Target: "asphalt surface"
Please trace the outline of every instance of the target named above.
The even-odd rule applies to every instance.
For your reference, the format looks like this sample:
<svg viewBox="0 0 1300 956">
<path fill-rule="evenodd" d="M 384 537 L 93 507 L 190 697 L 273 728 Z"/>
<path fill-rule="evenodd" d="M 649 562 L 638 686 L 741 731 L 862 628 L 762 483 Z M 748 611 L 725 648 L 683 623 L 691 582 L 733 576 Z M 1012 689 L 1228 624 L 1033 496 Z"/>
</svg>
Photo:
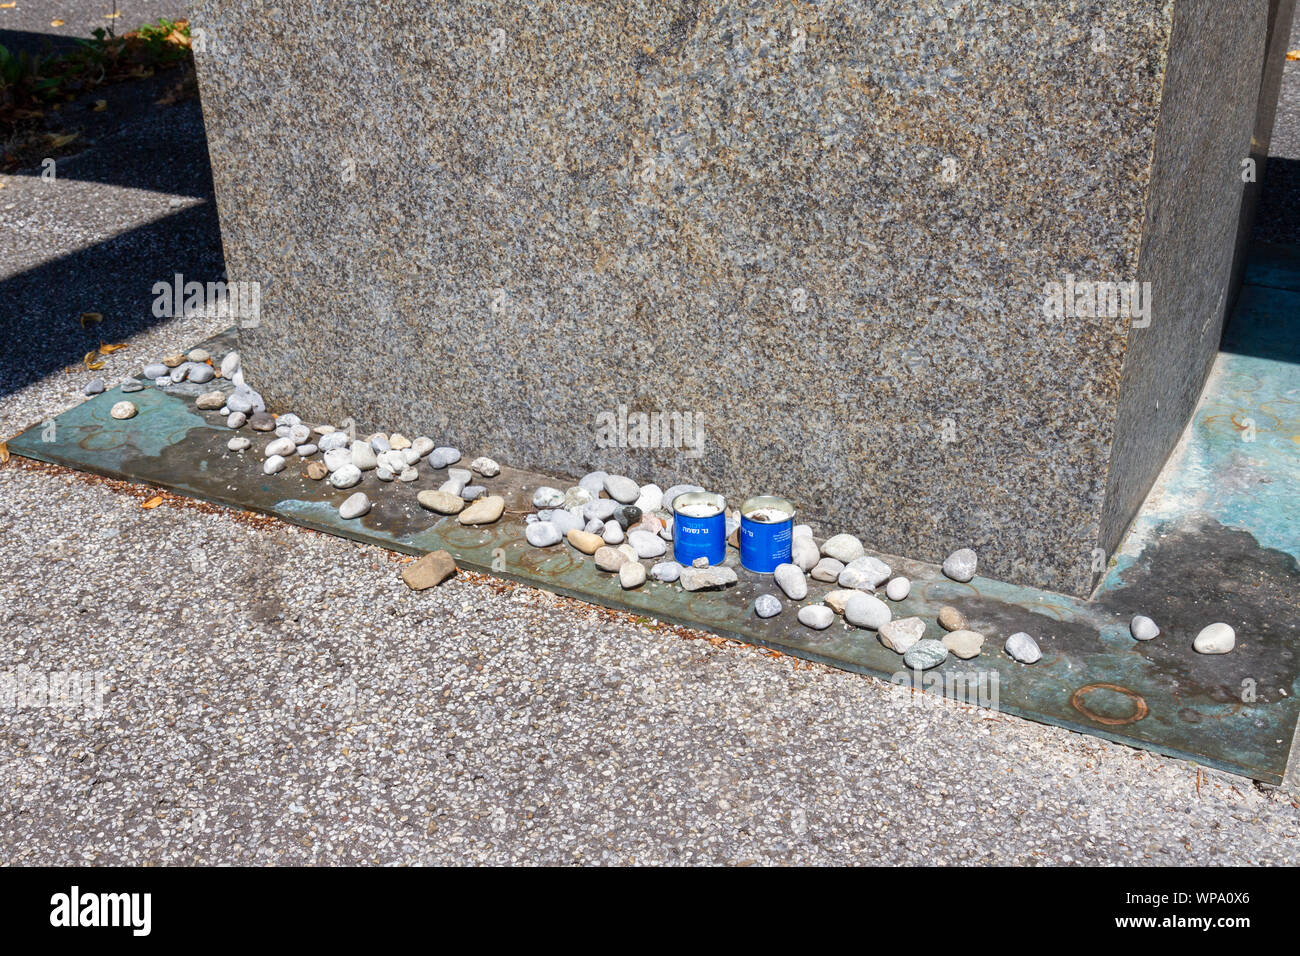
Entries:
<svg viewBox="0 0 1300 956">
<path fill-rule="evenodd" d="M 1276 864 L 1300 861 L 1300 805 L 1282 792 L 1173 760 L 693 633 L 664 628 L 524 587 L 464 574 L 431 592 L 411 593 L 399 579 L 401 559 L 387 552 L 168 495 L 159 507 L 143 508 L 153 491 L 13 459 L 0 472 L 0 675 L 86 674 L 104 690 L 75 706 L 0 702 L 0 863 L 902 863 L 1055 863 Z M 154 358 L 217 331 L 220 323 L 153 319 L 141 305 L 153 283 L 178 271 L 221 271 L 198 106 L 191 100 L 143 117 L 129 112 L 66 161 L 53 184 L 30 175 L 0 177 L 0 291 L 6 348 L 0 355 L 0 436 L 46 419 L 79 400 L 82 354 L 100 341 L 125 342 L 100 374 L 115 383 Z M 104 323 L 82 330 L 82 310 L 103 312 Z"/>
</svg>

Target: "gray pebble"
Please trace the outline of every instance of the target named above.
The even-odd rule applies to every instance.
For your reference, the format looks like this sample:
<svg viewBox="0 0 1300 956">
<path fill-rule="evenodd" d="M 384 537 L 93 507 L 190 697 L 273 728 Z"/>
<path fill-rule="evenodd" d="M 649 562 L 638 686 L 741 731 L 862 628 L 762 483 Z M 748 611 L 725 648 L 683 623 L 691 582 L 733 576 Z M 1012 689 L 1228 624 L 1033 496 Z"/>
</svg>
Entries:
<svg viewBox="0 0 1300 956">
<path fill-rule="evenodd" d="M 926 670 L 940 665 L 947 659 L 948 653 L 947 649 L 942 642 L 932 639 L 922 639 L 910 647 L 904 654 L 904 662 L 910 667 L 916 670 Z"/>
<path fill-rule="evenodd" d="M 548 547 L 559 543 L 563 537 L 559 529 L 552 523 L 548 521 L 539 521 L 526 525 L 525 534 L 526 540 L 534 547 Z"/>
<path fill-rule="evenodd" d="M 242 436 L 234 436 L 227 443 L 227 448 L 232 451 L 237 452 L 242 452 L 251 446 L 251 440 Z"/>
<path fill-rule="evenodd" d="M 353 519 L 364 515 L 370 511 L 371 503 L 367 495 L 363 492 L 357 492 L 348 497 L 339 507 L 339 516 L 344 519 Z"/>
<path fill-rule="evenodd" d="M 97 377 L 92 379 L 84 385 L 82 391 L 84 395 L 91 396 L 96 395 L 104 392 L 106 388 L 104 378 Z"/>
<path fill-rule="evenodd" d="M 977 555 L 972 549 L 964 548 L 954 552 L 943 562 L 942 572 L 951 579 L 963 583 L 969 582 L 975 575 L 977 568 Z"/>
<path fill-rule="evenodd" d="M 784 563 L 776 567 L 773 577 L 776 583 L 789 599 L 797 601 L 805 599 L 809 590 L 806 578 L 802 570 L 796 565 L 789 563 Z"/>
<path fill-rule="evenodd" d="M 121 391 L 124 393 L 133 393 L 141 391 L 146 387 L 140 380 L 133 379 L 126 382 L 121 385 Z"/>
<path fill-rule="evenodd" d="M 782 609 L 782 605 L 779 599 L 771 594 L 762 594 L 755 600 L 754 609 L 757 616 L 761 618 L 770 618 L 780 613 Z"/>
<path fill-rule="evenodd" d="M 854 626 L 874 630 L 878 630 L 892 619 L 892 614 L 888 606 L 877 597 L 866 593 L 853 596 L 846 602 L 844 612 L 846 621 Z"/>
<path fill-rule="evenodd" d="M 1018 632 L 1011 635 L 1005 643 L 1004 649 L 1009 656 L 1024 664 L 1032 664 L 1040 660 L 1042 656 L 1040 648 L 1031 636 L 1023 632 Z"/>
<path fill-rule="evenodd" d="M 242 412 L 232 412 L 229 413 L 226 421 L 227 427 L 233 429 L 240 429 L 247 421 L 247 415 Z"/>
<path fill-rule="evenodd" d="M 341 489 L 352 487 L 361 481 L 362 475 L 361 470 L 350 462 L 331 472 L 328 481 L 335 487 Z"/>
<path fill-rule="evenodd" d="M 468 502 L 476 500 L 484 495 L 487 490 L 485 486 L 477 485 L 466 485 L 461 492 L 461 497 Z"/>
<path fill-rule="evenodd" d="M 532 503 L 535 508 L 543 509 L 560 507 L 564 499 L 564 493 L 558 489 L 550 486 L 540 486 L 535 491 L 532 497 Z"/>
<path fill-rule="evenodd" d="M 650 573 L 652 577 L 659 581 L 669 583 L 677 581 L 679 578 L 683 567 L 675 561 L 663 561 L 655 564 L 651 569 Z"/>
<path fill-rule="evenodd" d="M 273 455 L 267 458 L 263 466 L 263 470 L 265 474 L 270 475 L 280 472 L 286 467 L 286 461 L 284 457 L 279 455 Z"/>
<path fill-rule="evenodd" d="M 624 476 L 612 475 L 606 477 L 604 486 L 610 497 L 619 502 L 626 504 L 630 504 L 636 501 L 640 495 L 640 488 L 635 482 Z"/>
<path fill-rule="evenodd" d="M 835 619 L 835 615 L 832 609 L 823 604 L 803 606 L 798 612 L 797 617 L 800 623 L 808 627 L 819 630 L 823 630 L 829 627 Z"/>
<path fill-rule="evenodd" d="M 1151 618 L 1143 615 L 1137 615 L 1132 618 L 1130 625 L 1130 631 L 1135 640 L 1148 641 L 1153 639 L 1160 634 L 1160 629 Z"/>
</svg>

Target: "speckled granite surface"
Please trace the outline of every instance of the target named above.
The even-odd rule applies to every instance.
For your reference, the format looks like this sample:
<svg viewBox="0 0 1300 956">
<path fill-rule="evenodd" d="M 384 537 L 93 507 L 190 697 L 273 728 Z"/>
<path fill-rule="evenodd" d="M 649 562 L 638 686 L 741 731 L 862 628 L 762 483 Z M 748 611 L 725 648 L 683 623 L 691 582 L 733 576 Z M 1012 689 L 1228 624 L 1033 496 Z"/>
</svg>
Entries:
<svg viewBox="0 0 1300 956">
<path fill-rule="evenodd" d="M 499 2 L 320 5 L 297 0 L 204 3 L 191 18 L 210 38 L 198 64 L 230 278 L 263 282 L 263 321 L 242 334 L 245 369 L 277 408 L 429 435 L 525 468 L 577 474 L 596 466 L 666 485 L 692 479 L 738 499 L 763 491 L 788 495 L 820 530 L 857 532 L 875 549 L 933 560 L 965 544 L 980 551 L 983 573 L 1078 594 L 1092 586 L 1096 548 L 1111 549 L 1185 420 L 1218 335 L 1204 322 L 1226 284 L 1218 225 L 1239 213 L 1241 188 L 1236 161 L 1214 182 L 1213 161 L 1248 155 L 1264 47 L 1268 2 L 1234 4 L 1231 18 L 1206 0 L 824 3 Z M 1067 277 L 1127 282 L 1143 272 L 1158 294 L 1147 351 L 1127 368 L 1124 321 L 1046 317 L 1044 285 Z M 702 419 L 706 437 L 698 457 L 679 447 L 605 447 L 600 426 L 624 406 L 634 412 L 690 413 Z M 1214 82 L 1184 60 L 1213 50 Z M 1154 227 L 1174 237 L 1160 247 L 1142 241 Z M 1151 399 L 1162 411 L 1122 416 Z M 1176 187 L 1190 170 L 1196 189 Z"/>
</svg>

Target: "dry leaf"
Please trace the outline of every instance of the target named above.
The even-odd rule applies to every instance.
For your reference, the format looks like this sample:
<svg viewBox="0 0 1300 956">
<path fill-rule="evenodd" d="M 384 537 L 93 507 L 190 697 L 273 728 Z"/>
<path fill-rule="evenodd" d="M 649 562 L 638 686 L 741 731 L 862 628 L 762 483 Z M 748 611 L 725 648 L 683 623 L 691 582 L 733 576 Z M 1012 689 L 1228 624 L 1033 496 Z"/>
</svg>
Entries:
<svg viewBox="0 0 1300 956">
<path fill-rule="evenodd" d="M 112 19 L 119 18 L 121 15 L 120 11 L 113 11 L 115 12 L 105 14 L 105 18 Z"/>
<path fill-rule="evenodd" d="M 1296 50 L 1292 51 L 1288 51 L 1285 58 L 1289 61 L 1293 61 L 1300 60 L 1300 50 Z"/>
<path fill-rule="evenodd" d="M 86 312 L 81 314 L 80 319 L 80 324 L 85 329 L 87 322 L 100 323 L 104 320 L 102 314 L 95 312 Z"/>
<path fill-rule="evenodd" d="M 49 146 L 56 149 L 67 145 L 78 139 L 79 133 L 66 133 L 64 134 L 51 134 L 47 137 Z"/>
<path fill-rule="evenodd" d="M 87 369 L 94 371 L 104 368 L 106 364 L 104 361 L 97 359 L 97 350 L 92 350 L 84 355 L 83 362 Z"/>
<path fill-rule="evenodd" d="M 50 25 L 53 27 L 59 27 L 65 25 L 65 21 L 57 18 L 50 21 Z"/>
<path fill-rule="evenodd" d="M 98 112 L 105 111 L 108 105 L 106 100 L 101 99 L 96 101 L 92 111 Z"/>
<path fill-rule="evenodd" d="M 8 462 L 10 458 L 10 453 L 7 447 L 7 443 L 0 442 L 0 465 Z"/>
<path fill-rule="evenodd" d="M 108 344 L 101 343 L 98 350 L 100 355 L 107 355 L 117 351 L 128 347 L 126 343 Z"/>
<path fill-rule="evenodd" d="M 142 504 L 142 509 L 153 509 L 160 505 L 164 499 L 160 496 L 155 496 Z"/>
<path fill-rule="evenodd" d="M 4 2 L 0 4 L 0 9 L 11 9 L 17 6 L 16 2 Z"/>
</svg>

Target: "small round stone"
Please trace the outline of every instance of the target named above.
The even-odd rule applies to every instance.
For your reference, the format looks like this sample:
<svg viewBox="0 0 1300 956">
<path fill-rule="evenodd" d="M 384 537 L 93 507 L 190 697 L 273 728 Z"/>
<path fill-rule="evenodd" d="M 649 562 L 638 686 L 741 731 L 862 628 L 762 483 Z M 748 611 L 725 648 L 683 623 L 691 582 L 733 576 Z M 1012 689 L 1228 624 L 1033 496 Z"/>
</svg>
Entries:
<svg viewBox="0 0 1300 956">
<path fill-rule="evenodd" d="M 230 412 L 227 418 L 226 424 L 228 428 L 235 429 L 241 428 L 247 421 L 247 415 L 242 412 Z"/>
<path fill-rule="evenodd" d="M 417 500 L 422 507 L 440 514 L 447 515 L 458 514 L 465 506 L 464 500 L 457 495 L 447 491 L 437 490 L 427 490 L 419 492 Z"/>
<path fill-rule="evenodd" d="M 290 439 L 284 438 L 277 438 L 269 443 L 266 447 L 264 453 L 268 458 L 273 456 L 286 457 L 292 454 L 296 451 L 296 446 Z"/>
<path fill-rule="evenodd" d="M 954 607 L 944 606 L 939 610 L 937 620 L 941 627 L 950 632 L 965 629 L 968 624 L 966 617 Z"/>
<path fill-rule="evenodd" d="M 892 613 L 887 605 L 874 595 L 863 593 L 850 598 L 846 603 L 844 613 L 847 622 L 857 627 L 878 630 L 892 619 Z"/>
<path fill-rule="evenodd" d="M 1035 641 L 1029 634 L 1022 632 L 1013 633 L 1007 640 L 1004 649 L 1009 656 L 1023 664 L 1033 664 L 1042 658 L 1041 650 Z"/>
<path fill-rule="evenodd" d="M 206 363 L 211 356 L 207 351 L 201 348 L 193 348 L 186 356 L 189 361 L 197 363 Z"/>
<path fill-rule="evenodd" d="M 121 392 L 126 393 L 133 393 L 141 391 L 145 388 L 144 384 L 138 380 L 132 379 L 122 384 L 120 388 Z"/>
<path fill-rule="evenodd" d="M 264 473 L 268 475 L 275 474 L 283 470 L 286 466 L 286 461 L 284 457 L 280 455 L 272 455 L 266 459 L 263 468 Z"/>
<path fill-rule="evenodd" d="M 808 589 L 807 580 L 802 569 L 791 563 L 786 563 L 777 566 L 774 572 L 774 581 L 789 599 L 796 601 L 802 600 L 807 597 Z"/>
<path fill-rule="evenodd" d="M 323 480 L 329 473 L 323 462 L 319 461 L 310 462 L 303 473 L 311 480 Z"/>
<path fill-rule="evenodd" d="M 1222 622 L 1216 622 L 1201 630 L 1194 640 L 1194 648 L 1198 653 L 1210 655 L 1227 654 L 1235 648 L 1235 630 L 1227 624 Z"/>
<path fill-rule="evenodd" d="M 975 575 L 977 568 L 977 555 L 972 549 L 964 548 L 954 552 L 943 562 L 942 572 L 951 579 L 963 583 L 969 582 Z"/>
<path fill-rule="evenodd" d="M 538 521 L 527 525 L 525 529 L 525 537 L 529 544 L 537 548 L 548 547 L 559 543 L 563 539 L 560 531 L 553 523 L 546 521 Z"/>
<path fill-rule="evenodd" d="M 653 578 L 658 581 L 669 583 L 677 581 L 680 577 L 682 570 L 682 566 L 675 561 L 663 561 L 655 564 L 651 569 L 650 573 Z"/>
<path fill-rule="evenodd" d="M 218 410 L 226 405 L 226 394 L 221 391 L 212 391 L 201 395 L 195 400 L 196 407 L 202 410 Z"/>
<path fill-rule="evenodd" d="M 606 477 L 604 484 L 605 491 L 615 500 L 625 504 L 635 503 L 640 496 L 640 487 L 631 479 L 624 476 L 611 475 Z"/>
<path fill-rule="evenodd" d="M 907 598 L 910 592 L 910 580 L 903 576 L 898 576 L 890 580 L 886 587 L 886 596 L 892 601 L 898 602 Z"/>
<path fill-rule="evenodd" d="M 251 446 L 251 440 L 242 436 L 235 436 L 230 439 L 227 444 L 228 449 L 235 452 L 242 452 Z"/>
<path fill-rule="evenodd" d="M 835 615 L 832 609 L 823 604 L 818 605 L 810 605 L 800 608 L 797 616 L 800 623 L 808 627 L 819 630 L 823 630 L 829 627 L 835 619 Z"/>
<path fill-rule="evenodd" d="M 946 659 L 948 655 L 947 649 L 940 641 L 932 639 L 923 639 L 918 641 L 906 650 L 904 654 L 904 661 L 906 665 L 916 670 L 926 670 L 941 665 Z"/>
<path fill-rule="evenodd" d="M 332 472 L 329 478 L 330 484 L 337 488 L 342 489 L 352 487 L 361 481 L 362 475 L 361 470 L 348 462 Z"/>
<path fill-rule="evenodd" d="M 1130 622 L 1130 632 L 1134 639 L 1141 641 L 1147 641 L 1152 640 L 1160 634 L 1160 629 L 1151 618 L 1143 615 L 1135 615 Z"/>
<path fill-rule="evenodd" d="M 762 594 L 755 600 L 754 609 L 757 616 L 761 618 L 770 618 L 780 613 L 783 607 L 779 599 L 771 594 Z"/>
<path fill-rule="evenodd" d="M 484 477 L 489 478 L 497 476 L 500 472 L 500 465 L 494 460 L 488 457 L 480 456 L 471 462 L 471 470 Z"/>
<path fill-rule="evenodd" d="M 137 412 L 137 407 L 133 402 L 127 401 L 119 401 L 112 406 L 110 413 L 114 419 L 123 420 L 129 419 L 135 416 Z"/>
<path fill-rule="evenodd" d="M 634 589 L 644 584 L 647 579 L 647 573 L 644 565 L 639 561 L 628 561 L 619 567 L 618 573 L 621 587 L 626 590 Z"/>
<path fill-rule="evenodd" d="M 367 495 L 363 492 L 357 492 L 347 498 L 339 507 L 339 516 L 344 519 L 352 519 L 357 518 L 369 512 L 371 508 L 371 503 Z"/>
</svg>

